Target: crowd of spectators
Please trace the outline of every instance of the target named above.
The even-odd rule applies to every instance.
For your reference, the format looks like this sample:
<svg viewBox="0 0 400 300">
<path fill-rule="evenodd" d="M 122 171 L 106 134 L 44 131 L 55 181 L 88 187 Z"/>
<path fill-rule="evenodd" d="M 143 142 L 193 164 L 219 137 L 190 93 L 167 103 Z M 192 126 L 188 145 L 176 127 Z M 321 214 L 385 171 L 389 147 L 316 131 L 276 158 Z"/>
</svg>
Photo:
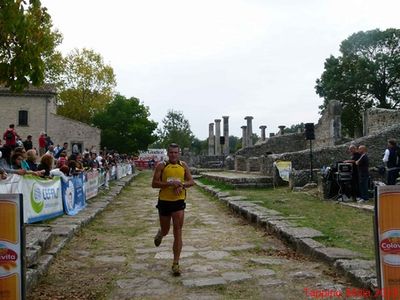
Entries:
<svg viewBox="0 0 400 300">
<path fill-rule="evenodd" d="M 96 151 L 93 146 L 90 150 L 86 149 L 80 153 L 77 147 L 72 147 L 74 151 L 68 152 L 68 143 L 64 142 L 62 146 L 59 145 L 55 146 L 52 140 L 45 132 L 41 132 L 38 138 L 38 150 L 33 146 L 32 139 L 32 135 L 28 135 L 24 142 L 14 128 L 14 124 L 10 124 L 9 128 L 3 133 L 3 143 L 0 142 L 0 180 L 6 179 L 9 174 L 28 175 L 39 176 L 44 178 L 48 178 L 55 175 L 66 176 L 72 176 L 88 170 L 101 168 L 107 171 L 113 166 L 121 162 L 125 162 L 134 165 L 133 158 L 126 155 L 121 155 L 114 151 Z"/>
</svg>

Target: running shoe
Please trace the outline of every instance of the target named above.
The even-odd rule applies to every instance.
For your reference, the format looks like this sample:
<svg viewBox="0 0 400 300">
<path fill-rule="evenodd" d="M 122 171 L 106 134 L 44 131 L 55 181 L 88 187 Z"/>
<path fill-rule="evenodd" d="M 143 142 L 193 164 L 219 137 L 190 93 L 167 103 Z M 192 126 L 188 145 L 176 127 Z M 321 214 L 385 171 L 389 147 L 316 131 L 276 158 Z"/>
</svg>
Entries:
<svg viewBox="0 0 400 300">
<path fill-rule="evenodd" d="M 154 238 L 154 243 L 156 247 L 157 247 L 161 244 L 163 236 L 162 235 L 161 230 L 160 228 Z"/>
<path fill-rule="evenodd" d="M 172 268 L 173 277 L 174 276 L 180 276 L 181 274 L 180 267 L 178 263 L 173 263 Z"/>
</svg>

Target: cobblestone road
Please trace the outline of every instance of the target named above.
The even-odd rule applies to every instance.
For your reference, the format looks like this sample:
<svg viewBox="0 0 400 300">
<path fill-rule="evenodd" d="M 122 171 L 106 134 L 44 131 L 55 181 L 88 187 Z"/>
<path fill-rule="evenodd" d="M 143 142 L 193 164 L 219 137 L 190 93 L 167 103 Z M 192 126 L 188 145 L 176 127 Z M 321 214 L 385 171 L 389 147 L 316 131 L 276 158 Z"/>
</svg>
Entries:
<svg viewBox="0 0 400 300">
<path fill-rule="evenodd" d="M 181 262 L 182 277 L 173 277 L 170 270 L 172 259 L 172 231 L 163 241 L 160 247 L 154 247 L 153 237 L 158 227 L 158 218 L 156 208 L 157 190 L 150 188 L 151 173 L 143 172 L 110 204 L 108 208 L 67 245 L 56 259 L 44 281 L 29 295 L 28 299 L 201 299 L 312 299 L 312 293 L 325 292 L 331 293 L 351 287 L 348 283 L 323 264 L 300 257 L 284 246 L 280 241 L 231 214 L 229 210 L 210 198 L 195 187 L 189 189 L 184 229 L 184 245 Z"/>
</svg>

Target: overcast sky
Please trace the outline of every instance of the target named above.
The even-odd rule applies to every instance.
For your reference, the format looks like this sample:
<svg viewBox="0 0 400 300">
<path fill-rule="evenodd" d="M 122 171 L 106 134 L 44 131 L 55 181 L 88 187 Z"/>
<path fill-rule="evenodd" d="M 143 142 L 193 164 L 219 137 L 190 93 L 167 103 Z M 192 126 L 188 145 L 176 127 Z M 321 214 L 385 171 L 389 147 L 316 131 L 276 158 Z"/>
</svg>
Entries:
<svg viewBox="0 0 400 300">
<path fill-rule="evenodd" d="M 260 135 L 259 125 L 267 125 L 267 133 L 279 131 L 277 126 L 319 121 L 318 107 L 323 101 L 315 93 L 315 81 L 324 71 L 324 62 L 330 55 L 339 56 L 339 43 L 355 32 L 375 29 L 400 28 L 400 0 L 183 0 L 91 0 L 42 0 L 42 6 L 47 7 L 55 26 L 63 35 L 62 53 L 66 54 L 75 48 L 89 48 L 102 55 L 105 63 L 113 67 L 117 80 L 117 91 L 127 97 L 137 97 L 150 108 L 151 118 L 160 124 L 169 109 L 181 111 L 189 121 L 194 135 L 202 140 L 208 137 L 208 124 L 229 115 L 230 135 L 241 137 L 241 126 L 245 124 L 244 116 L 253 116 L 253 131 Z"/>
</svg>

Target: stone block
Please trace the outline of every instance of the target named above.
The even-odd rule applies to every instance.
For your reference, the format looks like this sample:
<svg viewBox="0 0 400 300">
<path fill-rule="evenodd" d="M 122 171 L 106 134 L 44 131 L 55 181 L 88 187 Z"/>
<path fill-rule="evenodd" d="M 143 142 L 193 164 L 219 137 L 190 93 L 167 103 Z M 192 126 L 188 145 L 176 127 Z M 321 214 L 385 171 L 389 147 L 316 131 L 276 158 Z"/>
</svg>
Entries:
<svg viewBox="0 0 400 300">
<path fill-rule="evenodd" d="M 26 247 L 25 256 L 26 254 L 26 265 L 28 268 L 31 267 L 36 264 L 42 251 L 42 247 L 38 245 L 32 245 L 28 247 Z"/>
<path fill-rule="evenodd" d="M 28 293 L 38 284 L 40 276 L 39 271 L 35 269 L 29 268 L 27 268 L 26 273 L 26 289 Z"/>
<path fill-rule="evenodd" d="M 201 287 L 212 286 L 223 285 L 227 284 L 227 282 L 224 278 L 220 277 L 206 277 L 206 278 L 186 279 L 182 281 L 182 284 L 186 287 Z"/>
<path fill-rule="evenodd" d="M 250 274 L 243 272 L 227 272 L 221 274 L 223 279 L 224 279 L 228 282 L 238 282 L 246 280 L 252 279 L 252 277 Z"/>
<path fill-rule="evenodd" d="M 338 259 L 348 259 L 359 258 L 363 256 L 359 253 L 347 249 L 339 248 L 327 247 L 325 248 L 318 248 L 314 249 L 314 252 L 318 258 L 331 264 L 332 264 Z"/>
<path fill-rule="evenodd" d="M 311 228 L 303 227 L 283 227 L 280 234 L 286 240 L 291 243 L 295 243 L 297 239 L 308 238 L 312 238 L 325 236 L 319 231 Z"/>
<path fill-rule="evenodd" d="M 304 253 L 310 256 L 315 256 L 314 249 L 319 248 L 321 248 L 326 247 L 323 244 L 316 241 L 310 238 L 300 238 L 295 241 L 295 245 L 296 251 L 301 252 L 299 253 Z"/>
</svg>

